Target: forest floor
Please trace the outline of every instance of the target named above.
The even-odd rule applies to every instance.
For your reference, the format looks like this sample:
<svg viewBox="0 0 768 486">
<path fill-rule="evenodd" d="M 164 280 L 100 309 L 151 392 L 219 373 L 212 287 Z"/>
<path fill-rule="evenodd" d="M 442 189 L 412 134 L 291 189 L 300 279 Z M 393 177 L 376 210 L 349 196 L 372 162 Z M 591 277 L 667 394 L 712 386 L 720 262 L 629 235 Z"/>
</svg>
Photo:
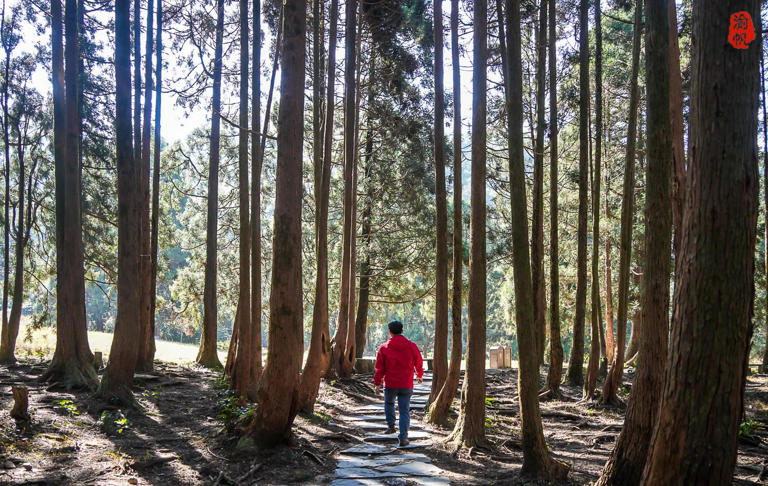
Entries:
<svg viewBox="0 0 768 486">
<path fill-rule="evenodd" d="M 93 400 L 89 393 L 50 389 L 35 380 L 45 369 L 43 361 L 25 360 L 13 366 L 0 366 L 0 485 L 11 484 L 155 485 L 178 484 L 213 485 L 255 484 L 329 484 L 333 479 L 340 451 L 363 442 L 365 431 L 345 419 L 363 404 L 382 398 L 373 394 L 370 374 L 357 374 L 352 379 L 323 383 L 314 415 L 297 417 L 291 443 L 272 450 L 259 450 L 236 434 L 238 420 L 249 411 L 237 407 L 219 374 L 196 367 L 157 362 L 155 373 L 137 376 L 135 394 L 143 411 L 118 409 Z M 516 370 L 488 371 L 487 434 L 492 446 L 487 450 L 455 451 L 441 440 L 450 430 L 426 427 L 432 436 L 432 446 L 418 449 L 459 484 L 524 484 L 518 479 L 523 457 L 520 449 Z M 595 480 L 612 450 L 623 421 L 623 408 L 605 408 L 580 400 L 582 390 L 563 385 L 563 400 L 541 403 L 547 442 L 557 457 L 572 464 L 569 484 L 587 484 Z M 747 424 L 743 425 L 734 484 L 765 484 L 768 479 L 768 375 L 752 374 L 747 380 Z M 11 402 L 10 386 L 28 386 L 32 424 L 27 431 L 19 431 L 8 413 Z M 400 478 L 386 480 L 384 484 L 404 486 L 419 482 Z M 416 421 L 423 417 L 423 411 L 414 411 Z M 622 391 L 625 401 L 628 385 Z"/>
</svg>

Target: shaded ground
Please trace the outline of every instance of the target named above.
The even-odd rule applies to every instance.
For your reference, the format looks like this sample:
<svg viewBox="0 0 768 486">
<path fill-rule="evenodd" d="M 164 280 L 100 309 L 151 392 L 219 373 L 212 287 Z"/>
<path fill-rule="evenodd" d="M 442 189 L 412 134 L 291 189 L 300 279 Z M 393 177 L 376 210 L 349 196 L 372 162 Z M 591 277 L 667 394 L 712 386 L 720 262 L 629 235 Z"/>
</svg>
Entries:
<svg viewBox="0 0 768 486">
<path fill-rule="evenodd" d="M 140 376 L 136 383 L 136 396 L 145 413 L 127 410 L 98 410 L 89 393 L 48 390 L 34 379 L 45 369 L 42 362 L 26 361 L 12 367 L 0 366 L 0 484 L 83 484 L 106 485 L 129 484 L 327 484 L 332 481 L 340 450 L 362 443 L 367 432 L 358 423 L 345 419 L 374 397 L 369 373 L 357 375 L 352 379 L 323 384 L 314 416 L 297 416 L 293 443 L 270 451 L 258 451 L 234 434 L 238 417 L 248 411 L 237 408 L 216 374 L 196 367 L 158 363 L 156 374 Z M 518 478 L 522 460 L 516 393 L 516 370 L 488 372 L 488 435 L 493 445 L 492 449 L 454 452 L 451 446 L 440 443 L 449 430 L 430 429 L 433 446 L 417 451 L 430 457 L 431 463 L 462 478 L 461 484 L 522 484 Z M 581 390 L 563 386 L 564 400 L 542 403 L 545 435 L 556 456 L 572 464 L 570 484 L 586 484 L 595 480 L 612 449 L 623 420 L 621 409 L 603 409 L 580 401 Z M 753 375 L 748 378 L 745 436 L 741 440 L 734 484 L 765 484 L 768 479 L 768 375 Z M 12 385 L 28 386 L 33 424 L 28 432 L 19 432 L 9 415 Z M 390 480 L 388 484 L 407 485 L 408 481 Z M 424 411 L 413 411 L 418 418 Z"/>
</svg>

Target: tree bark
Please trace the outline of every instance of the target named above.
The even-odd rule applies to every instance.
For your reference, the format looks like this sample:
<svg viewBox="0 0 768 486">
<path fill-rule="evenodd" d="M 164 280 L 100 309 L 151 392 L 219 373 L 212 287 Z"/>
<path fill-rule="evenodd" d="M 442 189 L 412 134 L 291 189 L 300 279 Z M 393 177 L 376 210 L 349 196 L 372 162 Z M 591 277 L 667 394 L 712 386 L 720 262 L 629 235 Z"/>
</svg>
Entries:
<svg viewBox="0 0 768 486">
<path fill-rule="evenodd" d="M 218 243 L 217 239 L 218 219 L 218 179 L 219 181 L 221 87 L 223 51 L 224 9 L 224 0 L 217 0 L 217 15 L 216 38 L 214 64 L 209 165 L 206 246 L 206 255 L 203 312 L 202 333 L 199 351 L 196 361 L 203 366 L 214 369 L 218 369 L 222 366 L 217 353 L 217 326 L 218 322 L 217 295 L 217 267 Z M 242 312 L 239 318 L 243 319 Z"/>
<path fill-rule="evenodd" d="M 252 421 L 245 432 L 260 444 L 271 446 L 283 441 L 289 436 L 291 427 L 298 408 L 298 385 L 303 353 L 302 262 L 301 240 L 302 174 L 303 145 L 295 142 L 303 137 L 303 114 L 306 20 L 306 0 L 287 0 L 284 4 L 284 33 L 282 47 L 283 60 L 281 78 L 277 141 L 276 190 L 274 212 L 274 242 L 280 242 L 274 245 L 271 283 L 268 351 L 269 358 L 261 376 L 257 391 L 259 404 Z"/>
<path fill-rule="evenodd" d="M 322 36 L 323 12 L 324 6 L 322 0 L 312 0 L 312 28 L 313 38 L 312 42 L 313 66 L 312 84 L 313 88 L 312 120 L 313 124 L 313 165 L 314 177 L 315 227 L 316 258 L 319 252 L 317 247 L 319 235 L 319 217 L 322 194 L 323 162 L 323 96 L 322 81 L 323 71 L 322 67 L 323 59 L 324 41 Z M 301 401 L 301 382 L 300 384 L 300 403 Z M 315 268 L 319 267 L 318 261 Z M 310 342 L 310 349 L 313 343 Z"/>
<path fill-rule="evenodd" d="M 763 152 L 764 158 L 763 162 L 764 208 L 765 214 L 768 215 L 768 110 L 766 106 L 765 73 L 764 56 L 764 52 L 761 52 L 760 61 L 760 72 L 762 100 L 763 128 Z M 766 275 L 765 285 L 766 295 L 766 306 L 765 331 L 766 337 L 761 366 L 761 372 L 768 372 L 768 223 L 764 230 L 765 275 Z"/>
<path fill-rule="evenodd" d="M 371 222 L 371 209 L 370 205 L 371 191 L 369 190 L 366 196 L 366 205 L 363 211 L 362 233 L 361 236 L 365 245 L 366 256 L 361 265 L 360 284 L 358 292 L 358 301 L 357 312 L 355 320 L 356 358 L 362 358 L 366 344 L 366 340 L 370 290 L 370 282 L 371 262 L 370 258 Z"/>
<path fill-rule="evenodd" d="M 475 0 L 473 11 L 473 77 L 471 187 L 469 281 L 468 300 L 468 325 L 466 371 L 462 390 L 460 413 L 453 431 L 447 440 L 454 441 L 459 446 L 472 447 L 484 445 L 487 441 L 485 434 L 485 391 L 486 303 L 486 140 L 487 84 L 487 0 Z"/>
<path fill-rule="evenodd" d="M 442 0 L 434 0 L 434 81 L 435 85 L 434 102 L 434 150 L 435 172 L 436 222 L 435 320 L 433 359 L 433 379 L 429 400 L 430 404 L 436 397 L 444 383 L 447 372 L 447 365 L 448 277 L 447 230 L 447 202 L 445 178 L 445 165 L 446 161 L 444 128 L 445 124 L 445 107 L 443 57 L 443 27 Z"/>
<path fill-rule="evenodd" d="M 252 5 L 253 13 L 253 25 L 252 56 L 253 60 L 251 96 L 252 100 L 251 119 L 251 124 L 253 132 L 251 140 L 252 147 L 251 184 L 251 320 L 251 345 L 252 349 L 251 370 L 251 389 L 250 398 L 255 398 L 255 387 L 262 372 L 262 343 L 261 320 L 262 306 L 261 275 L 261 169 L 263 156 L 260 152 L 261 138 L 257 131 L 261 124 L 260 112 L 261 104 L 261 0 L 254 0 Z"/>
<path fill-rule="evenodd" d="M 134 159 L 140 163 L 142 154 L 141 95 L 141 0 L 134 0 L 133 5 L 133 30 L 132 34 L 133 56 L 133 67 L 134 71 L 133 84 L 133 141 Z"/>
<path fill-rule="evenodd" d="M 239 185 L 238 189 L 239 201 L 239 294 L 238 304 L 240 308 L 240 330 L 232 375 L 232 384 L 242 404 L 247 400 L 252 378 L 252 351 L 251 301 L 250 248 L 251 238 L 249 210 L 248 146 L 249 136 L 248 130 L 249 62 L 248 44 L 249 40 L 249 27 L 248 0 L 239 0 L 240 24 L 240 57 L 239 124 L 238 162 Z"/>
<path fill-rule="evenodd" d="M 600 205 L 603 125 L 602 116 L 603 103 L 602 94 L 602 28 L 601 23 L 602 15 L 600 1 L 594 0 L 595 20 L 595 40 L 596 44 L 595 77 L 595 150 L 594 170 L 592 176 L 592 218 L 593 227 L 592 232 L 591 289 L 591 317 L 591 340 L 589 357 L 583 393 L 584 397 L 593 398 L 599 372 L 599 366 L 602 323 L 600 309 L 599 263 L 600 221 Z"/>
<path fill-rule="evenodd" d="M 357 262 L 357 212 L 358 207 L 357 200 L 358 188 L 359 144 L 360 100 L 362 67 L 361 54 L 355 66 L 354 120 L 354 148 L 353 152 L 354 156 L 352 180 L 352 203 L 351 218 L 352 224 L 350 232 L 350 267 L 347 315 L 347 334 L 345 348 L 345 358 L 342 362 L 342 376 L 347 377 L 352 374 L 357 353 L 356 348 L 356 304 Z M 357 20 L 355 46 L 362 46 L 362 8 L 357 11 Z"/>
<path fill-rule="evenodd" d="M 15 350 L 20 324 L 24 290 L 24 252 L 26 244 L 24 215 L 25 209 L 25 179 L 24 138 L 17 117 L 17 124 L 16 128 L 18 136 L 17 156 L 18 172 L 18 217 L 15 242 L 15 262 L 13 300 L 10 312 L 10 316 L 5 326 L 3 326 L 0 338 L 0 362 L 10 363 L 15 361 Z M 32 195 L 30 192 L 30 200 Z"/>
<path fill-rule="evenodd" d="M 550 454 L 544 438 L 538 399 L 539 379 L 539 361 L 533 305 L 534 298 L 528 242 L 527 212 L 523 144 L 522 95 L 522 71 L 520 13 L 520 0 L 507 0 L 507 46 L 502 48 L 502 56 L 506 54 L 507 60 L 503 67 L 508 123 L 508 141 L 511 202 L 513 259 L 516 325 L 519 348 L 519 364 L 518 385 L 522 438 L 523 460 L 521 476 L 556 481 L 566 479 L 569 469 L 567 465 L 554 459 Z M 503 29 L 499 36 L 503 39 Z"/>
<path fill-rule="evenodd" d="M 605 236 L 605 277 L 606 299 L 606 358 L 609 363 L 613 362 L 615 351 L 614 322 L 612 280 L 613 276 L 612 269 L 611 253 L 612 239 L 611 234 L 609 231 Z M 609 200 L 610 186 L 610 180 L 608 170 L 608 160 L 606 160 L 605 185 L 606 183 L 605 196 L 605 214 L 606 220 L 610 221 L 611 216 Z"/>
<path fill-rule="evenodd" d="M 343 222 L 341 280 L 339 312 L 337 329 L 331 341 L 332 364 L 335 374 L 340 377 L 348 377 L 351 372 L 350 362 L 354 362 L 354 325 L 350 325 L 350 279 L 354 279 L 355 273 L 352 254 L 352 240 L 355 236 L 354 230 L 355 224 L 353 217 L 355 196 L 354 191 L 355 155 L 355 84 L 356 48 L 357 0 L 349 0 L 346 5 L 345 22 L 345 77 L 344 100 L 344 173 Z"/>
<path fill-rule="evenodd" d="M 362 358 L 366 342 L 368 311 L 369 307 L 371 260 L 370 256 L 371 250 L 371 217 L 373 193 L 373 185 L 371 180 L 373 149 L 373 132 L 370 111 L 374 101 L 375 56 L 371 56 L 371 67 L 368 91 L 368 125 L 366 133 L 364 178 L 366 189 L 362 218 L 361 237 L 365 246 L 365 257 L 361 265 L 360 280 L 357 314 L 355 320 L 356 358 Z"/>
<path fill-rule="evenodd" d="M 130 43 L 129 0 L 115 0 L 115 61 L 116 93 L 115 130 L 117 150 L 118 178 L 118 305 L 114 336 L 108 363 L 97 394 L 105 398 L 114 397 L 124 403 L 134 403 L 130 389 L 136 364 L 138 349 L 136 345 L 140 332 L 139 324 L 140 306 L 139 242 L 137 238 L 140 220 L 138 183 L 139 179 L 139 163 L 131 142 L 131 114 L 130 91 L 131 82 L 130 63 Z"/>
<path fill-rule="evenodd" d="M 260 125 L 261 93 L 261 0 L 253 0 L 253 59 L 254 67 L 252 73 L 253 82 L 252 91 L 252 125 L 254 132 L 252 140 L 251 207 L 251 333 L 253 352 L 251 366 L 252 386 L 248 396 L 252 399 L 256 399 L 256 386 L 263 370 L 262 349 L 262 285 L 261 202 L 261 181 L 266 137 L 259 134 L 256 130 Z M 276 48 L 262 132 L 265 136 L 268 130 L 274 85 L 279 59 L 279 49 Z M 281 7 L 278 23 L 276 44 L 280 45 L 282 36 L 283 12 Z"/>
<path fill-rule="evenodd" d="M 560 293 L 559 272 L 558 189 L 558 133 L 557 74 L 556 23 L 556 5 L 555 0 L 549 0 L 549 19 L 548 24 L 550 41 L 549 45 L 550 119 L 550 267 L 550 344 L 549 365 L 544 396 L 550 398 L 556 398 L 560 396 L 559 388 L 562 375 L 563 360 L 564 356 L 561 339 L 560 320 L 560 304 L 559 297 Z"/>
<path fill-rule="evenodd" d="M 92 364 L 93 357 L 88 344 L 85 311 L 84 268 L 84 255 L 82 239 L 81 184 L 79 163 L 78 96 L 75 80 L 77 76 L 79 54 L 78 41 L 78 18 L 76 1 L 66 0 L 66 93 L 64 79 L 64 61 L 61 3 L 57 0 L 52 0 L 52 52 L 54 119 L 54 146 L 56 194 L 57 317 L 56 347 L 52 361 L 42 379 L 72 387 L 95 388 L 97 377 Z M 129 83 L 127 103 L 130 118 L 130 87 Z M 130 122 L 126 139 L 130 145 Z"/>
<path fill-rule="evenodd" d="M 599 326 L 600 338 L 600 354 L 599 377 L 604 379 L 607 374 L 608 368 L 607 352 L 605 336 L 605 326 L 602 320 L 602 303 L 598 300 L 597 311 L 600 316 Z"/>
<path fill-rule="evenodd" d="M 6 43 L 6 26 L 5 17 L 7 5 L 3 4 L 0 31 L 3 48 L 5 52 L 4 75 L 2 93 L 3 127 L 4 156 L 5 160 L 4 180 L 5 184 L 4 207 L 4 242 L 3 265 L 2 328 L 7 330 L 8 324 L 8 308 L 10 263 L 10 234 L 11 226 L 9 209 L 10 205 L 10 171 L 11 173 L 9 127 L 10 123 L 9 114 L 9 101 L 11 50 Z"/>
<path fill-rule="evenodd" d="M 543 176 L 544 172 L 544 134 L 546 126 L 545 105 L 547 45 L 547 0 L 540 0 L 539 11 L 539 26 L 537 31 L 536 92 L 536 135 L 534 147 L 532 229 L 531 240 L 531 265 L 533 288 L 534 334 L 539 359 L 539 363 L 543 363 L 546 337 L 546 299 L 544 269 L 544 222 L 543 218 L 544 194 Z"/>
<path fill-rule="evenodd" d="M 642 280 L 641 308 L 643 326 L 639 336 L 637 371 L 629 400 L 625 422 L 611 457 L 607 464 L 598 484 L 621 484 L 631 486 L 639 484 L 648 454 L 653 427 L 656 422 L 663 388 L 669 326 L 669 305 L 670 251 L 672 240 L 671 178 L 673 165 L 673 147 L 671 131 L 670 102 L 669 25 L 667 0 L 646 0 L 646 51 L 647 135 L 648 164 L 646 178 L 644 274 Z"/>
<path fill-rule="evenodd" d="M 240 341 L 240 308 L 239 295 L 234 318 L 232 333 L 230 337 L 230 344 L 228 348 L 226 360 L 224 366 L 224 372 L 225 376 L 229 377 L 231 381 L 236 363 L 237 348 Z"/>
<path fill-rule="evenodd" d="M 460 370 L 462 355 L 462 271 L 462 258 L 463 254 L 462 225 L 462 156 L 461 133 L 461 89 L 453 89 L 453 178 L 454 182 L 453 195 L 453 270 L 451 316 L 452 337 L 450 365 L 444 383 L 437 396 L 432 402 L 429 409 L 428 420 L 432 424 L 446 425 L 447 414 L 456 395 L 460 377 Z M 451 45 L 453 86 L 460 87 L 460 65 L 458 33 L 459 6 L 457 0 L 451 0 Z"/>
<path fill-rule="evenodd" d="M 140 296 L 141 303 L 139 348 L 137 362 L 137 371 L 152 371 L 155 352 L 154 331 L 154 322 L 150 317 L 151 307 L 152 277 L 150 203 L 150 174 L 152 87 L 152 56 L 154 44 L 153 35 L 153 0 L 147 0 L 147 9 L 145 77 L 143 114 L 143 126 L 139 189 L 140 193 L 140 276 L 141 285 Z"/>
<path fill-rule="evenodd" d="M 154 337 L 155 327 L 155 319 L 157 296 L 158 256 L 159 224 L 160 206 L 159 202 L 161 150 L 162 145 L 161 136 L 161 107 L 162 85 L 162 17 L 163 13 L 162 0 L 157 0 L 156 72 L 156 94 L 154 132 L 153 170 L 152 179 L 151 237 L 150 246 L 150 295 L 149 327 Z"/>
<path fill-rule="evenodd" d="M 686 164 L 684 144 L 684 131 L 682 81 L 680 61 L 680 51 L 678 37 L 677 10 L 675 1 L 667 1 L 669 29 L 669 53 L 670 77 L 669 86 L 673 160 L 672 179 L 672 213 L 674 229 L 674 247 L 675 261 L 679 260 L 680 243 L 682 231 L 686 180 Z"/>
<path fill-rule="evenodd" d="M 602 390 L 601 403 L 614 403 L 618 400 L 617 392 L 622 380 L 623 375 L 626 328 L 629 296 L 629 279 L 631 259 L 632 236 L 634 203 L 634 181 L 636 145 L 638 98 L 638 84 L 640 49 L 642 26 L 642 0 L 636 0 L 635 8 L 632 59 L 629 114 L 622 206 L 620 241 L 620 251 L 618 300 L 617 349 Z"/>
<path fill-rule="evenodd" d="M 641 310 L 637 307 L 629 319 L 631 327 L 629 340 L 625 348 L 626 350 L 624 354 L 625 360 L 625 364 L 631 361 L 639 349 L 639 344 L 641 332 L 642 320 L 640 314 Z M 642 284 L 642 277 L 638 279 Z"/>
<path fill-rule="evenodd" d="M 23 386 L 12 386 L 11 388 L 13 399 L 13 406 L 10 412 L 10 417 L 14 419 L 16 423 L 20 425 L 29 423 L 31 419 L 28 409 L 28 388 Z"/>
<path fill-rule="evenodd" d="M 319 192 L 316 230 L 317 234 L 316 246 L 317 262 L 317 269 L 315 287 L 315 303 L 313 307 L 313 319 L 311 340 L 306 364 L 302 374 L 299 395 L 299 410 L 306 412 L 312 412 L 315 403 L 321 378 L 329 371 L 331 363 L 331 350 L 329 341 L 328 294 L 328 221 L 330 186 L 330 179 L 332 167 L 332 151 L 335 97 L 336 50 L 338 13 L 338 0 L 332 0 L 329 15 L 330 22 L 329 33 L 328 66 L 326 89 L 326 109 L 323 130 L 322 178 L 317 182 L 322 186 Z"/>
<path fill-rule="evenodd" d="M 588 0 L 580 0 L 580 28 L 579 41 L 580 63 L 579 87 L 580 94 L 579 111 L 580 115 L 579 132 L 579 194 L 577 254 L 577 279 L 572 346 L 566 377 L 566 382 L 573 386 L 582 386 L 584 382 L 583 366 L 584 358 L 584 334 L 586 303 L 587 269 L 587 219 L 589 199 L 588 178 L 589 145 L 588 134 L 590 121 L 589 116 L 589 29 Z"/>
<path fill-rule="evenodd" d="M 759 62 L 762 26 L 759 1 L 697 1 L 693 5 L 693 32 L 691 112 L 691 158 L 688 171 L 681 249 L 682 269 L 676 279 L 668 359 L 658 421 L 653 433 L 651 451 L 642 480 L 643 484 L 687 484 L 710 485 L 731 483 L 736 461 L 739 423 L 741 419 L 754 294 L 753 276 L 759 187 L 757 133 Z M 731 14 L 741 11 L 751 13 L 757 38 L 746 50 L 737 50 L 723 40 L 723 33 L 730 31 Z"/>
</svg>

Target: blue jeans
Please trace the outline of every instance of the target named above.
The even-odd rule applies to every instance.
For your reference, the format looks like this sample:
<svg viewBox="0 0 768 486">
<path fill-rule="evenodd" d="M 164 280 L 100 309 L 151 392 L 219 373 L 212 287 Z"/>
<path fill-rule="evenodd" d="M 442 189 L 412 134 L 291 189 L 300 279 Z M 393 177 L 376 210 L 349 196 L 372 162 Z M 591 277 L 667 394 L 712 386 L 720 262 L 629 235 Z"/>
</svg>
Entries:
<svg viewBox="0 0 768 486">
<path fill-rule="evenodd" d="M 410 399 L 413 393 L 413 388 L 385 388 L 385 412 L 386 420 L 388 425 L 394 426 L 395 422 L 395 399 L 397 399 L 399 412 L 399 440 L 407 439 L 410 420 Z"/>
</svg>

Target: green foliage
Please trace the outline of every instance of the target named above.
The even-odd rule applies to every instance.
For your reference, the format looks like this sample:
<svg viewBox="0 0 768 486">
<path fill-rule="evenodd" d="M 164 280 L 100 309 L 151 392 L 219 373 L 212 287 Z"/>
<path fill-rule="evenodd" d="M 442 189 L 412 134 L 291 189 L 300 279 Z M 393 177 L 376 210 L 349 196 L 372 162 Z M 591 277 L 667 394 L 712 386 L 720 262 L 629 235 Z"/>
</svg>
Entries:
<svg viewBox="0 0 768 486">
<path fill-rule="evenodd" d="M 62 413 L 67 414 L 71 416 L 81 415 L 75 404 L 72 400 L 65 399 L 54 402 L 57 404 L 54 407 L 54 409 Z"/>
<path fill-rule="evenodd" d="M 234 430 L 236 424 L 254 413 L 254 406 L 246 405 L 241 405 L 235 391 L 229 387 L 229 384 L 224 377 L 218 379 L 213 383 L 217 391 L 217 406 L 218 410 L 217 417 L 220 422 L 224 425 L 225 430 L 230 431 Z"/>
<path fill-rule="evenodd" d="M 738 433 L 739 437 L 750 437 L 757 428 L 760 425 L 756 422 L 750 420 L 748 421 L 744 421 L 740 423 Z"/>
<path fill-rule="evenodd" d="M 320 424 L 326 424 L 333 420 L 331 416 L 322 412 L 313 412 L 308 418 L 310 422 Z"/>
<path fill-rule="evenodd" d="M 102 428 L 107 435 L 121 435 L 130 428 L 130 424 L 128 418 L 124 415 L 123 411 L 118 409 L 119 410 L 104 410 L 101 415 Z"/>
</svg>

